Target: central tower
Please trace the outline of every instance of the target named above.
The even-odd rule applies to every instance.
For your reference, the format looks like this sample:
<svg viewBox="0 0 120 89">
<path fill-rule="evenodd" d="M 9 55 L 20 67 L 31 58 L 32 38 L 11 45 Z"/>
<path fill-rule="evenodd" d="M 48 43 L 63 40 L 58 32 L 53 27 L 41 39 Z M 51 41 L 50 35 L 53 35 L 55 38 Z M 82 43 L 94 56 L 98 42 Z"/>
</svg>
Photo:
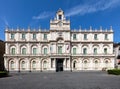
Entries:
<svg viewBox="0 0 120 89">
<path fill-rule="evenodd" d="M 68 19 L 67 21 L 64 15 L 64 13 L 62 9 L 59 9 L 56 13 L 56 18 L 55 16 L 54 20 L 50 20 L 50 30 L 70 30 L 70 21 Z"/>
</svg>

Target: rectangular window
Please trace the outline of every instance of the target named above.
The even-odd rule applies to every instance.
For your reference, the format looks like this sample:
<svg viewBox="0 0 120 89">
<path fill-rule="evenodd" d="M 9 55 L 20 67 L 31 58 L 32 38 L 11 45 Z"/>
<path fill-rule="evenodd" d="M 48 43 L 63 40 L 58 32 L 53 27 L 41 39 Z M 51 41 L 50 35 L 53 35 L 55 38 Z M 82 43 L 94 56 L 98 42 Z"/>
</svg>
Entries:
<svg viewBox="0 0 120 89">
<path fill-rule="evenodd" d="M 22 50 L 22 54 L 24 54 L 25 56 L 26 52 L 26 48 L 23 48 Z"/>
<path fill-rule="evenodd" d="M 33 39 L 36 39 L 36 34 L 34 32 L 33 37 Z"/>
<path fill-rule="evenodd" d="M 84 40 L 87 40 L 87 34 L 84 34 Z"/>
<path fill-rule="evenodd" d="M 25 39 L 25 33 L 22 34 L 22 39 Z"/>
<path fill-rule="evenodd" d="M 73 34 L 73 40 L 76 40 L 76 34 Z"/>
<path fill-rule="evenodd" d="M 87 53 L 87 49 L 85 47 L 83 50 L 83 54 L 86 55 Z"/>
<path fill-rule="evenodd" d="M 47 48 L 44 48 L 44 54 L 47 54 Z"/>
<path fill-rule="evenodd" d="M 58 46 L 58 54 L 62 54 L 62 46 Z"/>
<path fill-rule="evenodd" d="M 94 48 L 94 54 L 97 54 L 97 48 Z"/>
<path fill-rule="evenodd" d="M 12 55 L 15 55 L 15 48 L 12 48 L 12 52 L 11 50 Z"/>
<path fill-rule="evenodd" d="M 94 34 L 94 40 L 95 40 L 99 39 L 97 38 L 97 34 Z"/>
<path fill-rule="evenodd" d="M 47 38 L 47 34 L 44 34 L 44 40 L 48 39 Z"/>
<path fill-rule="evenodd" d="M 33 48 L 33 54 L 36 55 L 37 53 L 37 49 L 35 48 Z"/>
<path fill-rule="evenodd" d="M 76 48 L 73 48 L 73 55 L 77 54 L 76 53 Z"/>
<path fill-rule="evenodd" d="M 14 39 L 14 35 L 15 34 L 11 33 L 11 39 Z"/>
<path fill-rule="evenodd" d="M 104 54 L 107 54 L 107 48 L 104 48 Z"/>
<path fill-rule="evenodd" d="M 105 34 L 105 38 L 103 39 L 108 40 L 108 34 Z"/>
</svg>

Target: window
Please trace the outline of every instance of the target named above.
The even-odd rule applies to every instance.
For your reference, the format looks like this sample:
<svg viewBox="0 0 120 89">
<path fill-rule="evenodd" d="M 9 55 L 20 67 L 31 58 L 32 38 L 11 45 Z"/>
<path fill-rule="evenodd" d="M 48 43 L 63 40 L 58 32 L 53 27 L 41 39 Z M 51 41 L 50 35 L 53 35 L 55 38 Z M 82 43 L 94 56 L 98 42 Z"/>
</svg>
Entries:
<svg viewBox="0 0 120 89">
<path fill-rule="evenodd" d="M 11 34 L 11 39 L 14 39 L 14 35 L 15 36 L 12 32 Z"/>
<path fill-rule="evenodd" d="M 87 64 L 87 60 L 86 61 L 85 59 L 84 64 Z"/>
<path fill-rule="evenodd" d="M 99 65 L 98 66 L 98 61 L 96 60 L 94 61 L 95 65 L 94 64 L 95 69 L 98 69 Z"/>
<path fill-rule="evenodd" d="M 14 61 L 11 61 L 11 70 L 14 70 Z"/>
<path fill-rule="evenodd" d="M 22 33 L 22 39 L 25 39 L 25 33 Z"/>
<path fill-rule="evenodd" d="M 33 54 L 36 55 L 37 53 L 37 49 L 35 48 L 33 48 Z"/>
<path fill-rule="evenodd" d="M 35 69 L 36 67 L 36 61 L 33 61 L 32 64 L 32 68 Z"/>
<path fill-rule="evenodd" d="M 77 54 L 76 53 L 76 48 L 73 48 L 73 55 Z"/>
<path fill-rule="evenodd" d="M 22 61 L 21 64 L 22 71 L 23 70 L 25 69 L 25 61 Z"/>
<path fill-rule="evenodd" d="M 94 40 L 95 40 L 99 39 L 97 38 L 97 34 L 94 34 Z"/>
<path fill-rule="evenodd" d="M 62 54 L 62 46 L 58 46 L 58 54 Z"/>
<path fill-rule="evenodd" d="M 87 34 L 84 34 L 84 40 L 87 40 Z"/>
<path fill-rule="evenodd" d="M 62 15 L 59 15 L 59 20 L 61 20 L 62 19 Z"/>
<path fill-rule="evenodd" d="M 97 54 L 97 48 L 94 48 L 94 54 Z"/>
<path fill-rule="evenodd" d="M 103 39 L 108 40 L 108 34 L 105 34 L 105 38 Z"/>
<path fill-rule="evenodd" d="M 46 69 L 47 69 L 47 62 L 45 60 L 43 63 L 43 68 Z"/>
<path fill-rule="evenodd" d="M 44 48 L 44 54 L 47 54 L 47 48 Z"/>
<path fill-rule="evenodd" d="M 107 54 L 107 48 L 104 48 L 104 54 Z"/>
<path fill-rule="evenodd" d="M 26 53 L 26 48 L 22 48 L 22 54 L 25 55 Z"/>
<path fill-rule="evenodd" d="M 47 38 L 47 34 L 44 34 L 44 40 L 48 39 Z"/>
<path fill-rule="evenodd" d="M 36 34 L 34 32 L 33 37 L 33 39 L 36 39 Z"/>
<path fill-rule="evenodd" d="M 73 34 L 73 40 L 76 40 L 76 34 Z"/>
<path fill-rule="evenodd" d="M 73 67 L 75 70 L 76 66 L 76 61 L 74 61 L 73 63 Z"/>
<path fill-rule="evenodd" d="M 95 60 L 95 64 L 98 64 L 98 62 L 99 61 Z"/>
<path fill-rule="evenodd" d="M 86 55 L 87 53 L 87 49 L 85 47 L 83 50 L 83 54 Z"/>
<path fill-rule="evenodd" d="M 11 54 L 14 55 L 15 53 L 15 48 L 12 48 L 11 50 Z"/>
</svg>

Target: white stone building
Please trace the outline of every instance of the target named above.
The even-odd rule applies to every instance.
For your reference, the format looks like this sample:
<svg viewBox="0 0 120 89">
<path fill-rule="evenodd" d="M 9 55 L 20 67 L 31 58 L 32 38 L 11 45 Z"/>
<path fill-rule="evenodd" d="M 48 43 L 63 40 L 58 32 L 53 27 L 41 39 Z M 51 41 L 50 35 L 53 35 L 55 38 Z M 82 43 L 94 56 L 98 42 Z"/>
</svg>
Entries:
<svg viewBox="0 0 120 89">
<path fill-rule="evenodd" d="M 114 48 L 115 60 L 115 66 L 116 68 L 120 68 L 120 43 L 114 43 Z"/>
<path fill-rule="evenodd" d="M 36 30 L 32 30 L 29 28 L 26 30 L 22 30 L 18 28 L 14 30 L 7 28 L 6 27 L 5 34 L 6 49 L 4 57 L 5 68 L 9 71 L 71 71 L 92 70 L 101 70 L 104 68 L 111 69 L 109 68 L 114 68 L 114 59 L 115 55 L 113 53 L 113 31 L 111 27 L 110 30 L 102 30 L 102 27 L 98 30 L 93 30 L 91 26 L 89 30 L 82 30 L 81 28 L 77 30 L 74 30 L 70 29 L 70 21 L 65 19 L 64 12 L 60 9 L 59 9 L 56 14 L 54 20 L 50 20 L 50 29 L 48 30 L 44 30 L 40 29 Z"/>
</svg>

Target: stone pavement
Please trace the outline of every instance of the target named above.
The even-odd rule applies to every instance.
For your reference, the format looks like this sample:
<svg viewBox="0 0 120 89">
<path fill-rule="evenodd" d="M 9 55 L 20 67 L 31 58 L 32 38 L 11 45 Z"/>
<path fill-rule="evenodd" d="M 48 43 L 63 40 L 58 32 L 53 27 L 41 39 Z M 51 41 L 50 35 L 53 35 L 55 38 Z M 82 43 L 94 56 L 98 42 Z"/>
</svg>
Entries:
<svg viewBox="0 0 120 89">
<path fill-rule="evenodd" d="M 86 71 L 87 72 L 83 71 L 85 72 L 40 72 L 22 73 L 13 73 L 11 74 L 12 76 L 4 78 L 0 78 L 0 89 L 120 89 L 120 76 L 110 75 L 109 75 L 105 72 L 98 71 L 94 72 L 88 71 L 90 72 Z"/>
</svg>

